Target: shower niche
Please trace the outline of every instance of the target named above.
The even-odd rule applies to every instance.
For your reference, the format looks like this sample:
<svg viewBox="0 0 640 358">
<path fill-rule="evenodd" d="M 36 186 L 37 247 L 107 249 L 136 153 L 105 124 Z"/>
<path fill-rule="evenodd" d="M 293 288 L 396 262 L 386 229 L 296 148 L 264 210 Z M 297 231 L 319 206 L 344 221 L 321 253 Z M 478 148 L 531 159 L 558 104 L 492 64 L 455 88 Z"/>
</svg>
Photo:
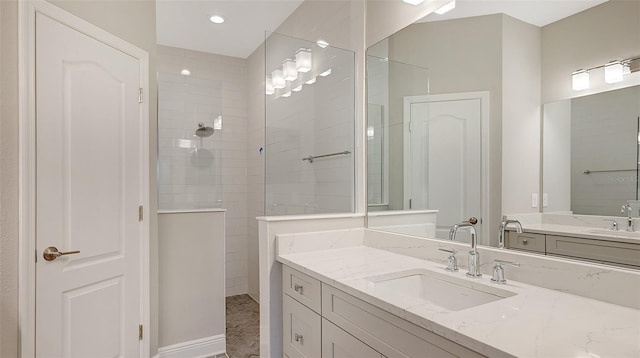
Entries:
<svg viewBox="0 0 640 358">
<path fill-rule="evenodd" d="M 222 82 L 199 78 L 190 75 L 163 73 L 158 73 L 158 205 L 160 210 L 188 210 L 220 208 L 222 203 L 221 198 L 221 180 L 220 137 L 222 129 Z"/>
</svg>

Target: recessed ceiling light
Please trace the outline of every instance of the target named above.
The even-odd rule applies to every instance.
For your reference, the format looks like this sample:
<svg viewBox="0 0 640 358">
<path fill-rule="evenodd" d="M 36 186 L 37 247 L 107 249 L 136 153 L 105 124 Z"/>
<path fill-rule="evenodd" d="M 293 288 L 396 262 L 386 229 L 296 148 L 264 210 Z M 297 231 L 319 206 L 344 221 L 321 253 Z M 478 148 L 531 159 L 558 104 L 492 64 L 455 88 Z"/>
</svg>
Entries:
<svg viewBox="0 0 640 358">
<path fill-rule="evenodd" d="M 181 75 L 188 76 L 192 75 L 191 74 L 190 70 L 189 70 L 185 68 L 186 69 L 181 70 Z"/>
<path fill-rule="evenodd" d="M 319 47 L 324 48 L 328 47 L 329 45 L 329 43 L 323 40 L 318 40 L 316 43 Z"/>
<path fill-rule="evenodd" d="M 413 5 L 417 5 L 416 6 L 424 2 L 424 0 L 403 0 L 403 2 Z"/>
<path fill-rule="evenodd" d="M 455 0 L 452 1 L 441 7 L 436 10 L 435 9 L 435 13 L 441 15 L 455 8 Z"/>
<path fill-rule="evenodd" d="M 223 23 L 225 20 L 221 16 L 215 15 L 210 17 L 210 21 L 214 23 L 219 24 Z"/>
</svg>

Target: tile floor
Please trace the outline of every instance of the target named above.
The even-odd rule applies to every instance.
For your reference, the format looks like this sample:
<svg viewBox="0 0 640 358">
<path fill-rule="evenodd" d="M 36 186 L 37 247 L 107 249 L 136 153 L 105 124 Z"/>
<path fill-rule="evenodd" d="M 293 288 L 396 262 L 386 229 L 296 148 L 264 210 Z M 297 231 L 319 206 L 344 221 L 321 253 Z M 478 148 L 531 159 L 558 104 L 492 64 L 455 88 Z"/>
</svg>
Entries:
<svg viewBox="0 0 640 358">
<path fill-rule="evenodd" d="M 227 354 L 229 358 L 252 358 L 259 357 L 259 304 L 248 295 L 244 294 L 226 298 L 226 332 Z M 224 355 L 215 357 L 218 358 L 224 358 Z"/>
</svg>

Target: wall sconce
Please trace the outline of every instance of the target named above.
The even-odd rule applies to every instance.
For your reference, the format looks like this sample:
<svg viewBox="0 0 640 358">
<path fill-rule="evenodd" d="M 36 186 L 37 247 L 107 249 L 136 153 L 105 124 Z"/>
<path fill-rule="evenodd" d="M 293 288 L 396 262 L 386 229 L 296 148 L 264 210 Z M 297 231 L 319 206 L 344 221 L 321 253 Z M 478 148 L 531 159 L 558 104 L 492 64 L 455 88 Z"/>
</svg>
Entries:
<svg viewBox="0 0 640 358">
<path fill-rule="evenodd" d="M 310 71 L 312 66 L 312 60 L 311 51 L 307 49 L 301 48 L 296 51 L 295 60 L 296 68 L 298 72 L 305 73 Z"/>
<path fill-rule="evenodd" d="M 221 130 L 222 128 L 222 115 L 218 115 L 213 121 L 213 126 L 214 130 Z"/>
<path fill-rule="evenodd" d="M 295 62 L 291 59 L 287 59 L 283 61 L 283 67 L 284 79 L 287 81 L 293 81 L 297 79 L 298 73 Z"/>
<path fill-rule="evenodd" d="M 605 83 L 615 83 L 623 81 L 623 64 L 619 61 L 612 61 L 604 65 L 605 77 Z"/>
<path fill-rule="evenodd" d="M 589 74 L 588 70 L 576 70 L 572 75 L 572 88 L 577 91 L 587 89 L 589 88 Z"/>
<path fill-rule="evenodd" d="M 273 83 L 271 77 L 267 76 L 266 78 L 265 85 L 265 93 L 268 95 L 272 95 L 275 93 L 275 89 L 273 85 Z"/>
<path fill-rule="evenodd" d="M 280 89 L 284 88 L 286 83 L 284 78 L 283 71 L 281 70 L 274 70 L 272 73 L 271 81 L 274 89 Z"/>
</svg>

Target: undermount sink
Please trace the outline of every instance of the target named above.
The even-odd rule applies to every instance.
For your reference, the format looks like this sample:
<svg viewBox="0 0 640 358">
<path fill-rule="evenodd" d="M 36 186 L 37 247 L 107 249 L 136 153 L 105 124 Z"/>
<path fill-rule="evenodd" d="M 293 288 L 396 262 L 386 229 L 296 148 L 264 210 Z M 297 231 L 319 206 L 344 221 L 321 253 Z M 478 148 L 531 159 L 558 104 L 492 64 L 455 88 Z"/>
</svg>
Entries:
<svg viewBox="0 0 640 358">
<path fill-rule="evenodd" d="M 594 229 L 589 231 L 589 233 L 598 235 L 613 236 L 618 236 L 634 238 L 640 238 L 640 232 L 629 232 L 620 230 L 598 229 Z"/>
<path fill-rule="evenodd" d="M 516 295 L 516 293 L 493 286 L 458 278 L 424 269 L 416 269 L 365 278 L 370 282 L 370 287 L 380 294 L 416 298 L 451 311 L 458 311 L 496 301 Z"/>
</svg>

